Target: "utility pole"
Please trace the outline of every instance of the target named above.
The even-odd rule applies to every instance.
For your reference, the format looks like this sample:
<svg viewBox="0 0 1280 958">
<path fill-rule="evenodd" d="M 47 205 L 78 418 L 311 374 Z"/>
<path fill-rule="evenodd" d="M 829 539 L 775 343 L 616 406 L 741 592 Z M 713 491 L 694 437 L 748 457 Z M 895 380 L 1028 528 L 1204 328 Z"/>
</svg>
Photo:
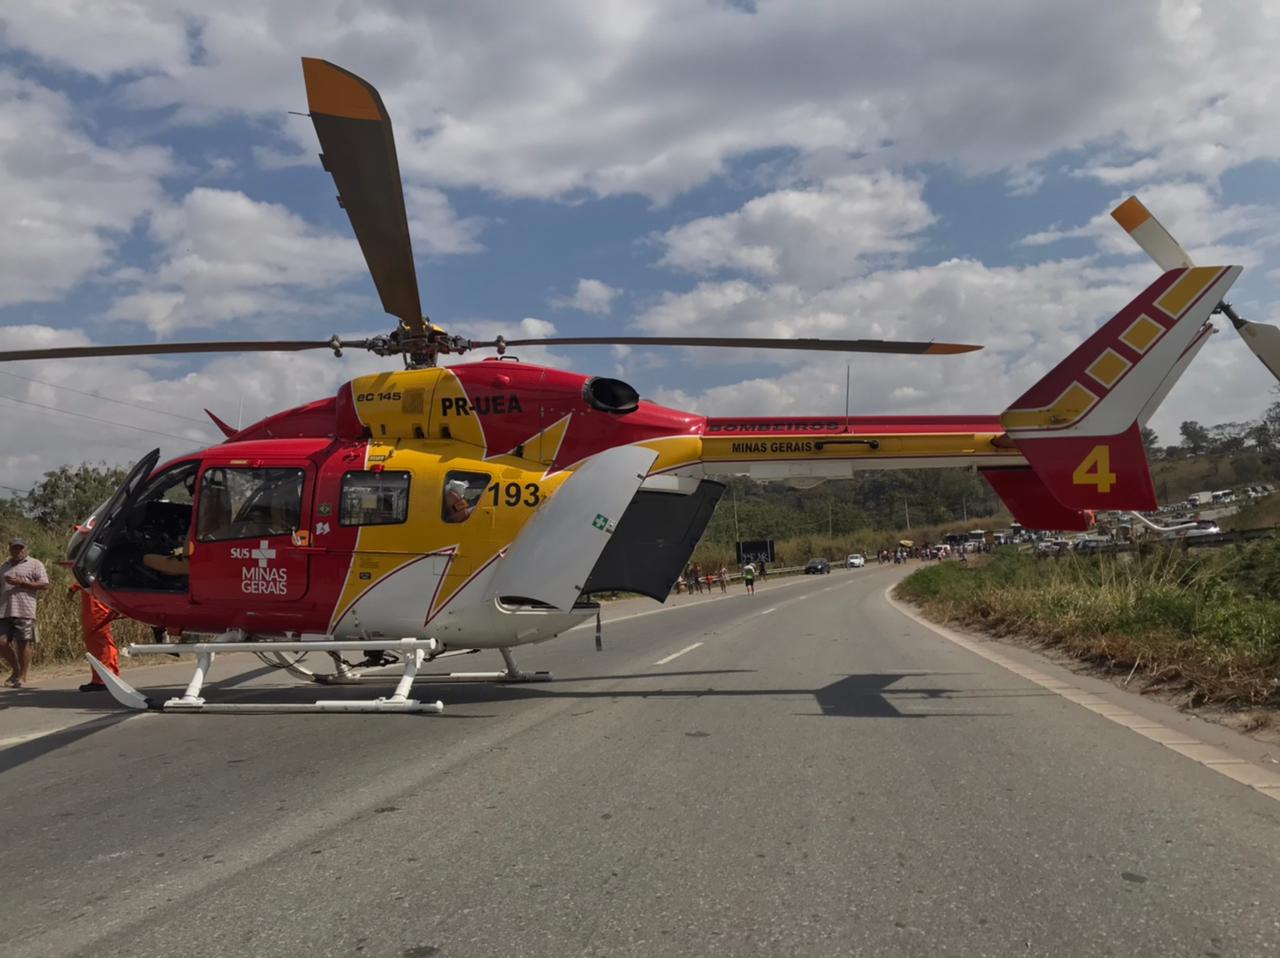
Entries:
<svg viewBox="0 0 1280 958">
<path fill-rule="evenodd" d="M 735 545 L 741 541 L 739 532 L 737 507 L 736 500 L 736 489 L 731 480 L 730 483 L 733 512 L 734 531 L 735 541 Z"/>
<path fill-rule="evenodd" d="M 906 523 L 906 527 L 909 532 L 911 528 L 909 510 L 909 503 L 904 497 L 904 507 Z"/>
<path fill-rule="evenodd" d="M 829 497 L 828 502 L 828 535 L 829 539 L 833 535 L 832 528 L 832 501 Z"/>
</svg>

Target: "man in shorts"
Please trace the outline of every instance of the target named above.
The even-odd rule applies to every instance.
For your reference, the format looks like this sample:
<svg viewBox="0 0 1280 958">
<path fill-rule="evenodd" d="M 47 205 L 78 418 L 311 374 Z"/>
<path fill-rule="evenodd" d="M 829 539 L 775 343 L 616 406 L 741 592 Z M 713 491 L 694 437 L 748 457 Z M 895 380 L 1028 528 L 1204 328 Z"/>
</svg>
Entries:
<svg viewBox="0 0 1280 958">
<path fill-rule="evenodd" d="M 14 672 L 4 685 L 20 688 L 28 685 L 28 671 L 37 639 L 36 616 L 37 603 L 40 593 L 48 588 L 49 580 L 45 568 L 41 562 L 29 556 L 26 541 L 14 538 L 9 544 L 9 560 L 0 565 L 0 655 Z"/>
</svg>

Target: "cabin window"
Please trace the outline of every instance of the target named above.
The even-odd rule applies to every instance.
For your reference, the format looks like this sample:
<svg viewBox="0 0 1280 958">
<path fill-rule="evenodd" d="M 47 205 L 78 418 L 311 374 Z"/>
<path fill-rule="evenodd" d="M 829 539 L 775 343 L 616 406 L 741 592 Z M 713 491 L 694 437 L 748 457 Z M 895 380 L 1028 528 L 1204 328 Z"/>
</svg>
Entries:
<svg viewBox="0 0 1280 958">
<path fill-rule="evenodd" d="M 409 495 L 410 473 L 406 471 L 352 471 L 344 474 L 342 481 L 339 520 L 342 526 L 399 524 L 407 520 Z"/>
<path fill-rule="evenodd" d="M 443 492 L 442 517 L 445 522 L 456 523 L 462 522 L 469 518 L 481 496 L 493 478 L 487 473 L 452 471 L 445 475 Z"/>
<path fill-rule="evenodd" d="M 295 531 L 300 526 L 304 477 L 304 470 L 291 468 L 217 468 L 209 468 L 201 478 L 197 510 L 196 539 L 201 542 L 286 535 Z"/>
</svg>

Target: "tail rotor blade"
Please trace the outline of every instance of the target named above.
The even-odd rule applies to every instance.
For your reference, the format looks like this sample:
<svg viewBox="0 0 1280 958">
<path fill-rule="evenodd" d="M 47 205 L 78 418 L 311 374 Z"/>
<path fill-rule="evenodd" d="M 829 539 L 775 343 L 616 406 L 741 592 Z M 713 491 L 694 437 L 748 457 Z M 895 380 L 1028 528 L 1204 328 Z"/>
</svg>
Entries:
<svg viewBox="0 0 1280 958">
<path fill-rule="evenodd" d="M 1241 320 L 1236 328 L 1247 345 L 1278 381 L 1280 381 L 1280 329 L 1273 325 Z"/>
<path fill-rule="evenodd" d="M 1111 215 L 1152 259 L 1164 270 L 1195 266 L 1190 256 L 1136 196 L 1131 196 L 1112 211 Z M 1218 303 L 1217 309 L 1229 319 L 1246 344 L 1276 379 L 1280 382 L 1280 329 L 1273 325 L 1243 320 L 1228 302 Z"/>
</svg>

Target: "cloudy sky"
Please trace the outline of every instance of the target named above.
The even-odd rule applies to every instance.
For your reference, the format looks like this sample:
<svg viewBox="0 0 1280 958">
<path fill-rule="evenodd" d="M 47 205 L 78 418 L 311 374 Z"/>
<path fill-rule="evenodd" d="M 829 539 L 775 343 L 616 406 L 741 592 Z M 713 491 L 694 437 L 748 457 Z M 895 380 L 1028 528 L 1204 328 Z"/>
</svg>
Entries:
<svg viewBox="0 0 1280 958">
<path fill-rule="evenodd" d="M 537 4 L 396 0 L 45 0 L 0 6 L 0 286 L 0 343 L 7 347 L 216 338 L 318 338 L 389 330 L 319 152 L 306 110 L 299 56 L 325 57 L 379 87 L 394 121 L 424 302 L 433 320 L 462 335 L 657 333 L 932 338 L 985 343 L 985 351 L 961 357 L 811 357 L 736 351 L 527 350 L 522 358 L 630 379 L 647 398 L 708 414 L 800 414 L 844 411 L 846 363 L 851 363 L 853 412 L 997 412 L 1158 274 L 1106 215 L 1125 196 L 1137 192 L 1199 261 L 1244 264 L 1232 301 L 1246 318 L 1280 322 L 1280 128 L 1273 105 L 1280 100 L 1280 5 L 1251 0 L 1082 0 L 1063 2 L 738 0 L 543 0 Z M 21 490 L 61 462 L 132 460 L 155 444 L 173 455 L 216 439 L 200 409 L 243 423 L 331 392 L 345 379 L 388 365 L 369 356 L 261 355 L 200 360 L 103 360 L 13 364 L 0 369 L 0 485 Z M 1255 417 L 1271 399 L 1271 379 L 1228 327 L 1212 340 L 1151 423 L 1171 443 L 1183 418 L 1209 423 Z"/>
</svg>

